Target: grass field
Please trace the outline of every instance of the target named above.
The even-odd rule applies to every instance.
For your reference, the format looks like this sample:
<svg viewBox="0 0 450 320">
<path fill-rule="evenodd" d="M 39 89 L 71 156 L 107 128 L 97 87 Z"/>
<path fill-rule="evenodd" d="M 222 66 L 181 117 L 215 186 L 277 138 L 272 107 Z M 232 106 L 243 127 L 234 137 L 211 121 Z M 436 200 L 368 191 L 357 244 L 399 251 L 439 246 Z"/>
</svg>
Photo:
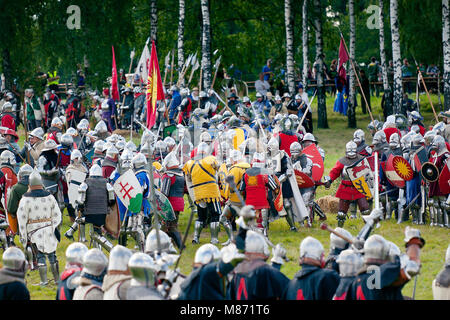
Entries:
<svg viewBox="0 0 450 320">
<path fill-rule="evenodd" d="M 431 285 L 433 279 L 443 266 L 445 253 L 449 242 L 450 230 L 445 228 L 431 227 L 427 225 L 419 226 L 413 226 L 419 229 L 426 240 L 426 245 L 421 252 L 422 270 L 417 280 L 416 299 L 427 300 L 433 299 Z M 327 175 L 337 160 L 344 155 L 345 145 L 353 136 L 354 129 L 347 129 L 347 118 L 332 112 L 334 99 L 328 96 L 327 103 L 329 129 L 316 129 L 317 120 L 316 105 L 313 105 L 314 115 L 314 134 L 318 138 L 320 146 L 326 151 L 325 166 L 325 175 Z M 299 244 L 306 236 L 312 236 L 320 240 L 328 253 L 329 247 L 329 233 L 320 229 L 318 222 L 314 222 L 312 229 L 301 227 L 297 233 L 290 232 L 285 219 L 280 219 L 270 224 L 269 237 L 273 243 L 283 243 L 288 252 L 289 262 L 284 264 L 281 270 L 291 279 L 298 270 Z M 192 223 L 190 230 L 186 249 L 181 258 L 180 266 L 182 273 L 187 275 L 191 272 L 194 255 L 199 246 L 209 242 L 210 236 L 208 228 L 203 230 L 200 240 L 200 245 L 192 245 L 193 227 Z M 373 231 L 394 242 L 402 249 L 404 245 L 403 239 L 405 226 L 412 225 L 409 221 L 398 226 L 393 218 L 391 221 L 381 221 L 381 227 Z M 27 273 L 27 282 L 33 300 L 51 300 L 55 298 L 56 288 L 52 282 L 45 289 L 33 284 L 39 284 L 39 274 L 37 270 Z M 435 123 L 432 112 L 424 94 L 421 98 L 421 110 L 425 117 L 425 125 L 429 126 Z M 367 143 L 371 145 L 371 137 L 366 127 L 370 120 L 369 114 L 363 115 L 358 108 L 357 113 L 358 128 L 365 130 Z M 60 265 L 60 271 L 64 270 L 65 260 L 65 250 L 70 243 L 63 236 L 57 250 L 57 255 Z M 355 236 L 364 224 L 361 218 L 354 220 L 347 220 L 344 227 Z M 380 107 L 380 99 L 372 98 L 372 104 L 374 108 L 374 118 L 382 120 L 382 113 Z M 328 191 L 319 187 L 317 194 L 317 198 L 327 195 L 334 195 L 338 185 L 337 180 Z M 180 217 L 179 230 L 183 233 L 186 228 L 190 212 L 186 210 Z M 403 292 L 404 296 L 412 296 L 414 280 L 404 287 Z M 62 235 L 69 227 L 70 221 L 65 211 L 61 230 Z M 327 223 L 333 228 L 338 226 L 334 215 L 329 214 Z M 223 228 L 220 233 L 219 241 L 224 242 L 227 238 Z M 438 96 L 432 96 L 434 106 L 438 108 Z M 134 247 L 133 241 L 129 241 L 129 249 Z M 50 269 L 47 276 L 52 279 Z M 135 143 L 140 141 L 134 136 Z"/>
</svg>

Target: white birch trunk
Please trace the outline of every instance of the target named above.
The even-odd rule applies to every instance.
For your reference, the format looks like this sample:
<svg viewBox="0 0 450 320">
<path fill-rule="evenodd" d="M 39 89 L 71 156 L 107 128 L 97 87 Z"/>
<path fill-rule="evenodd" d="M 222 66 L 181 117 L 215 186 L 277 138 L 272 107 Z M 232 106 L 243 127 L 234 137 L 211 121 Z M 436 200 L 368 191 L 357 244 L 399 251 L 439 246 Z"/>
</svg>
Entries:
<svg viewBox="0 0 450 320">
<path fill-rule="evenodd" d="M 294 64 L 294 38 L 293 25 L 294 21 L 291 9 L 291 0 L 285 0 L 285 16 L 286 38 L 286 63 L 287 71 L 286 78 L 289 90 L 289 92 L 291 95 L 295 93 Z"/>
<path fill-rule="evenodd" d="M 442 0 L 442 9 L 443 31 L 443 54 L 444 62 L 443 66 L 444 70 L 443 78 L 444 86 L 444 109 L 449 111 L 450 107 L 450 29 L 449 0 Z"/>
<path fill-rule="evenodd" d="M 205 91 L 210 89 L 212 79 L 211 78 L 211 34 L 210 27 L 209 4 L 209 0 L 201 0 L 202 24 L 202 58 L 201 62 L 203 87 Z"/>
<path fill-rule="evenodd" d="M 390 19 L 391 23 L 392 45 L 394 72 L 393 97 L 393 110 L 395 114 L 400 113 L 401 109 L 403 88 L 402 77 L 401 65 L 402 65 L 401 59 L 400 40 L 399 30 L 398 9 L 398 0 L 390 0 Z"/>
<path fill-rule="evenodd" d="M 157 38 L 157 1 L 155 0 L 151 0 L 150 3 L 150 17 L 151 33 L 150 31 L 151 40 L 154 40 L 156 44 Z"/>
<path fill-rule="evenodd" d="M 178 54 L 177 52 L 178 60 L 178 69 L 181 70 L 185 62 L 184 55 L 184 36 L 185 14 L 185 0 L 179 0 L 179 14 L 178 29 L 177 48 Z M 183 80 L 182 78 L 180 83 L 184 84 L 184 78 Z"/>
<path fill-rule="evenodd" d="M 302 41 L 303 63 L 302 80 L 303 84 L 306 88 L 308 76 L 308 54 L 309 56 L 308 47 L 308 0 L 303 0 L 302 15 Z"/>
</svg>

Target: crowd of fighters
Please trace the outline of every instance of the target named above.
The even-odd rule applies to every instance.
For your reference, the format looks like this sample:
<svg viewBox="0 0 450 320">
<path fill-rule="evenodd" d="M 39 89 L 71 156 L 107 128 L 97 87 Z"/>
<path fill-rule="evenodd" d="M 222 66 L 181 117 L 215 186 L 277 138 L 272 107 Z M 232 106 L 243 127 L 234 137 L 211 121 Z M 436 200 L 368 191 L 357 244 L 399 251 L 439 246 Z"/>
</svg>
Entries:
<svg viewBox="0 0 450 320">
<path fill-rule="evenodd" d="M 373 136 L 372 147 L 366 144 L 364 130 L 355 131 L 353 140 L 346 144 L 345 154 L 322 181 L 312 176 L 317 160 L 302 151 L 314 144 L 323 164 L 325 155 L 313 133 L 309 106 L 299 93 L 291 102 L 290 97 L 275 97 L 274 102 L 260 96 L 252 103 L 246 96 L 241 103 L 235 92 L 230 94 L 221 112 L 218 107 L 221 98 L 213 92 L 200 92 L 195 108 L 188 89 L 182 89 L 180 102 L 175 109 L 172 103 L 177 87 L 168 91 L 169 101 L 159 103 L 157 124 L 153 130 L 143 128 L 139 146 L 112 131 L 117 123 L 123 120 L 107 90 L 92 110 L 97 121 L 92 129 L 86 112 L 82 117 L 74 104 L 64 104 L 55 98 L 55 112 L 45 125 L 37 121 L 22 149 L 18 147 L 14 113 L 9 101 L 3 104 L 0 159 L 2 198 L 0 238 L 4 249 L 3 268 L 0 272 L 0 299 L 30 298 L 23 280 L 28 269 L 38 270 L 42 286 L 47 285 L 47 258 L 57 289 L 57 299 L 228 299 L 243 300 L 266 299 L 328 300 L 403 299 L 402 287 L 420 272 L 420 251 L 426 243 L 418 229 L 405 227 L 405 254 L 395 244 L 379 235 L 371 235 L 374 226 L 382 220 L 390 220 L 393 211 L 399 223 L 411 218 L 414 223 L 448 227 L 448 195 L 441 192 L 438 182 L 428 182 L 417 169 L 403 187 L 391 182 L 380 164 L 381 205 L 373 204 L 352 183 L 345 169 L 377 152 L 381 163 L 392 155 L 400 155 L 414 167 L 416 151 L 423 146 L 428 160 L 441 172 L 447 164 L 450 113 L 443 113 L 444 120 L 426 132 L 420 113 L 415 111 L 407 116 L 390 116 L 384 124 L 375 121 L 368 125 Z M 300 242 L 299 262 L 302 269 L 290 280 L 279 270 L 288 257 L 282 244 L 273 245 L 269 239 L 269 224 L 276 219 L 285 218 L 287 231 L 312 227 L 316 213 L 320 221 L 327 218 L 315 201 L 315 189 L 322 184 L 328 188 L 339 177 L 340 183 L 336 196 L 339 200 L 338 226 L 330 236 L 330 253 L 326 259 L 323 245 L 316 238 L 306 237 Z M 200 246 L 195 255 L 193 272 L 186 278 L 176 267 L 185 245 L 178 229 L 178 216 L 185 211 L 185 197 L 190 205 L 188 213 L 196 216 L 192 244 L 200 244 L 202 230 L 209 227 L 210 243 Z M 132 171 L 142 187 L 143 198 L 139 210 L 131 210 L 122 203 L 113 186 L 120 177 Z M 450 246 L 445 267 L 432 284 L 435 299 L 450 299 Z M 61 235 L 73 240 L 76 231 L 79 239 L 66 249 L 66 269 L 60 274 L 56 251 Z M 343 228 L 349 209 L 351 218 L 356 218 L 356 204 L 366 224 L 356 237 Z M 133 130 L 141 123 L 135 119 L 145 119 L 145 108 L 134 105 L 125 126 Z M 120 231 L 116 236 L 108 229 L 106 220 L 114 211 L 118 211 Z M 170 202 L 170 215 L 154 198 L 155 190 Z M 66 208 L 72 224 L 67 230 L 62 230 L 62 210 Z M 374 287 L 369 280 L 374 267 L 379 268 L 381 280 Z M 228 238 L 220 251 L 218 235 L 222 226 Z M 75 185 L 77 192 L 76 200 L 70 198 L 68 190 Z M 314 183 L 305 185 L 298 182 L 297 175 Z M 127 248 L 129 236 L 135 240 L 133 250 Z M 13 242 L 17 235 L 24 250 L 20 250 Z M 74 113 L 70 121 L 59 113 Z M 268 247 L 272 247 L 271 266 L 265 262 L 271 255 Z M 118 245 L 112 245 L 113 238 L 118 239 Z"/>
</svg>

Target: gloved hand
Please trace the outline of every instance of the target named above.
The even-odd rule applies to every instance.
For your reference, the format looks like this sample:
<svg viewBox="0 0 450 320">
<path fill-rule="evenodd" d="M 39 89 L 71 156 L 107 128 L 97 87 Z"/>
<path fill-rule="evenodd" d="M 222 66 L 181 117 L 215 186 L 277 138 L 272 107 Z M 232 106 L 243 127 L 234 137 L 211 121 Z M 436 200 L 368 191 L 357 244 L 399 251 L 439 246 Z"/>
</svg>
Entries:
<svg viewBox="0 0 450 320">
<path fill-rule="evenodd" d="M 30 151 L 32 148 L 31 144 L 29 142 L 25 141 L 24 143 L 24 147 L 25 147 L 27 151 Z"/>
<path fill-rule="evenodd" d="M 234 243 L 229 244 L 231 245 L 226 246 L 221 249 L 221 258 L 223 262 L 227 264 L 229 263 L 233 265 L 233 267 L 234 267 L 245 259 L 245 254 L 240 253 Z"/>
<path fill-rule="evenodd" d="M 328 189 L 330 188 L 332 182 L 330 178 L 331 177 L 326 176 L 325 178 L 324 176 L 324 180 L 325 188 Z"/>
<path fill-rule="evenodd" d="M 410 228 L 408 225 L 405 229 L 405 239 L 404 239 L 406 247 L 407 247 L 412 244 L 417 244 L 421 249 L 425 244 L 425 240 L 421 237 L 420 230 L 414 228 Z"/>
<path fill-rule="evenodd" d="M 353 239 L 353 244 L 352 244 L 354 248 L 358 250 L 362 250 L 364 247 L 364 245 L 365 241 L 357 238 L 353 238 L 352 241 Z"/>
<path fill-rule="evenodd" d="M 420 271 L 421 265 L 415 261 L 413 260 L 408 260 L 404 269 L 405 273 L 409 280 L 414 276 L 415 276 L 420 273 Z"/>
<path fill-rule="evenodd" d="M 272 254 L 273 256 L 271 260 L 272 263 L 276 263 L 282 265 L 286 259 L 286 255 L 287 251 L 286 250 L 281 243 L 278 243 L 272 250 Z"/>
</svg>

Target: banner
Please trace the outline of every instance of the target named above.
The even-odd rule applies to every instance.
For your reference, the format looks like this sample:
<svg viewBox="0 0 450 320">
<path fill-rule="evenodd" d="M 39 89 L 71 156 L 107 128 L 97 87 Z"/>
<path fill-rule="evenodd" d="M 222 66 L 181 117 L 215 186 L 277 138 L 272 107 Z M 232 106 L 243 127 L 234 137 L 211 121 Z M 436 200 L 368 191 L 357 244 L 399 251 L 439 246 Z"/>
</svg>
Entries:
<svg viewBox="0 0 450 320">
<path fill-rule="evenodd" d="M 112 45 L 112 77 L 111 84 L 112 88 L 111 92 L 111 96 L 115 101 L 119 101 L 120 97 L 119 96 L 119 92 L 117 75 L 117 71 L 115 57 L 114 47 Z"/>
<path fill-rule="evenodd" d="M 113 186 L 115 193 L 120 200 L 123 204 L 130 212 L 135 213 L 139 213 L 141 210 L 143 198 L 143 193 L 142 188 L 140 184 L 133 171 L 134 170 L 129 169 L 117 179 Z"/>
<path fill-rule="evenodd" d="M 146 96 L 147 106 L 147 113 L 146 111 L 147 118 L 146 125 L 148 129 L 152 128 L 156 121 L 157 101 L 165 99 L 158 61 L 157 56 L 156 47 L 154 42 L 152 39 L 152 44 L 151 55 L 150 60 L 148 64 L 148 72 L 147 92 Z"/>
</svg>

